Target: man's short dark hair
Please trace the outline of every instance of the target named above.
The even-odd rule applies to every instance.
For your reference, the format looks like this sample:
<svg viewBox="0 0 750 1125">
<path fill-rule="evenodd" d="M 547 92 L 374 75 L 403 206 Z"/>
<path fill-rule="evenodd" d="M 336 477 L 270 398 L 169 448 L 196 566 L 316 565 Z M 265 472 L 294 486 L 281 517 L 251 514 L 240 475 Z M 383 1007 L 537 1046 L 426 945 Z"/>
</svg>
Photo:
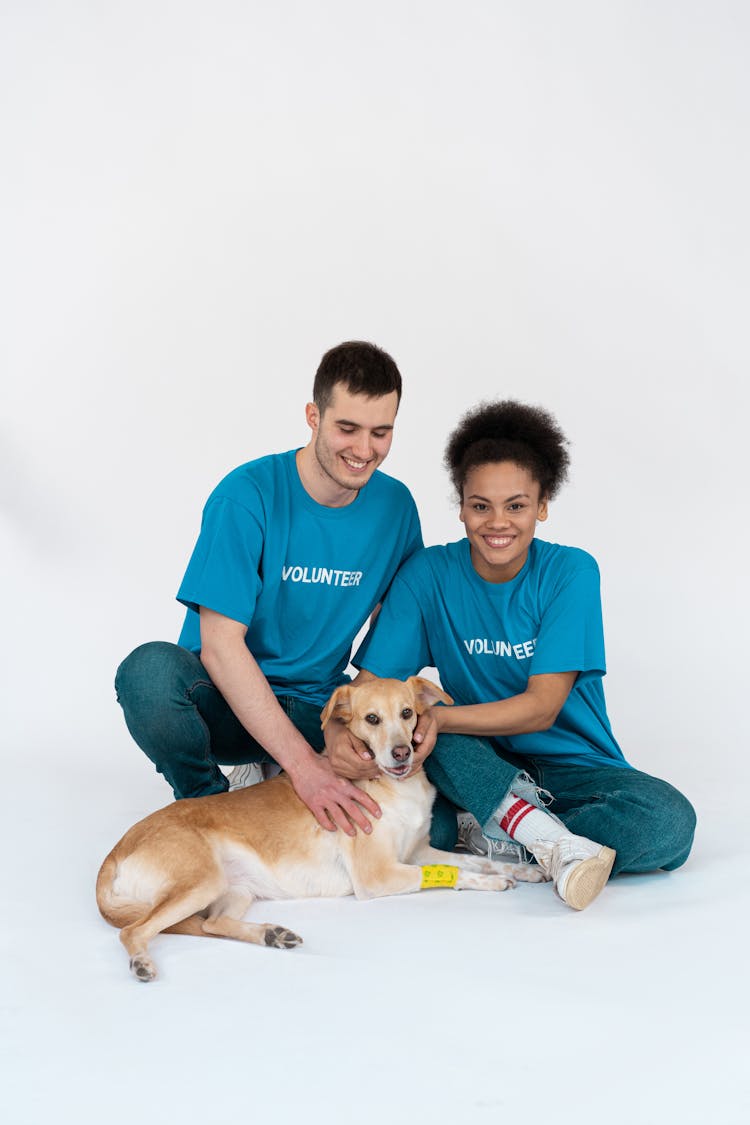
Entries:
<svg viewBox="0 0 750 1125">
<path fill-rule="evenodd" d="M 402 387 L 401 375 L 395 362 L 390 355 L 372 343 L 360 341 L 349 341 L 336 346 L 325 353 L 321 361 L 314 380 L 313 399 L 322 415 L 330 403 L 335 385 L 342 383 L 350 393 L 374 398 L 387 395 L 395 391 L 400 402 Z"/>
</svg>

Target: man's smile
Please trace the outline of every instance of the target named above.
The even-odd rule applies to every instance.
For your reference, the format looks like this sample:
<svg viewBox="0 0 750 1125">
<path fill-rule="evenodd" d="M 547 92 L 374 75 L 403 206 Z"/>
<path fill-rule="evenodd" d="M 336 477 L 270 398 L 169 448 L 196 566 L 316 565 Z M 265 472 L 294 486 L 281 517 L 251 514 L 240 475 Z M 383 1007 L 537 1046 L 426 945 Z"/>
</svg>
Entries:
<svg viewBox="0 0 750 1125">
<path fill-rule="evenodd" d="M 363 471 L 370 464 L 370 460 L 362 461 L 353 459 L 342 454 L 342 459 L 349 469 L 355 472 Z"/>
</svg>

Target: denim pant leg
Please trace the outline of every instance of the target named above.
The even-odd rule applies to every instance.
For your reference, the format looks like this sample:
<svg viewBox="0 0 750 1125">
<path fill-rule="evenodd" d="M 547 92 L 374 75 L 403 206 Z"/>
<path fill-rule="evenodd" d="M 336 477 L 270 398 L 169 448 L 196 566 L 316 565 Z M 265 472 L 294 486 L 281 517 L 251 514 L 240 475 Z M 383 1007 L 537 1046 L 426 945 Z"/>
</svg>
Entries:
<svg viewBox="0 0 750 1125">
<path fill-rule="evenodd" d="M 486 835 L 509 842 L 509 838 L 493 819 L 493 815 L 510 790 L 539 807 L 543 807 L 535 786 L 524 772 L 500 757 L 489 741 L 473 736 L 454 734 L 439 735 L 434 749 L 425 762 L 426 774 L 439 793 L 433 812 L 431 839 L 433 846 L 448 849 L 454 846 L 456 838 L 455 808 L 469 810 L 478 821 Z M 509 850 L 519 851 L 514 844 Z"/>
<path fill-rule="evenodd" d="M 572 832 L 614 848 L 617 854 L 612 873 L 653 871 L 659 869 L 673 870 L 685 862 L 691 849 L 697 819 L 692 805 L 679 791 L 666 782 L 637 770 L 604 765 L 587 767 L 529 760 L 528 771 L 553 797 L 549 811 L 557 815 Z"/>
<path fill-rule="evenodd" d="M 136 742 L 170 784 L 176 798 L 195 797 L 226 791 L 228 782 L 218 765 L 273 760 L 270 756 L 244 728 L 214 685 L 197 656 L 180 646 L 165 642 L 153 642 L 141 646 L 128 656 L 118 670 L 115 683 L 118 699 L 123 708 L 128 729 Z M 278 700 L 291 719 L 316 748 L 321 748 L 319 708 L 294 699 L 285 698 Z"/>
<path fill-rule="evenodd" d="M 278 701 L 291 721 L 313 749 L 319 752 L 323 750 L 325 744 L 323 731 L 321 725 L 321 714 L 324 707 L 290 696 L 278 696 Z"/>
</svg>

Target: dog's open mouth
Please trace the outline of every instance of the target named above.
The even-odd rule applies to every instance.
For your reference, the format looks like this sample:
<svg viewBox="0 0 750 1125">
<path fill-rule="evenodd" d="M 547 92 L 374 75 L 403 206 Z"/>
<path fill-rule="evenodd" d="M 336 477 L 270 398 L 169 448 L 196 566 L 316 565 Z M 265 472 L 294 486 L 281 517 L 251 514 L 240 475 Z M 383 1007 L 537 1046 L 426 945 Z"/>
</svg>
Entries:
<svg viewBox="0 0 750 1125">
<path fill-rule="evenodd" d="M 388 767 L 381 766 L 382 772 L 394 777 L 404 777 L 409 773 L 412 767 L 411 761 L 398 766 Z"/>
</svg>

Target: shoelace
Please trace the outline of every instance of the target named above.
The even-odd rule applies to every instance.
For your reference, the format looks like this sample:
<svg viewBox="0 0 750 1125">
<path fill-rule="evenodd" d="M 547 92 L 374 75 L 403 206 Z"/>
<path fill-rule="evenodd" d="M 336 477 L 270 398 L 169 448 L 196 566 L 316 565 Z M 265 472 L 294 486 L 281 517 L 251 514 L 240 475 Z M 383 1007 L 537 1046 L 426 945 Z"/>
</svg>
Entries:
<svg viewBox="0 0 750 1125">
<path fill-rule="evenodd" d="M 582 846 L 576 846 L 576 837 L 569 836 L 554 842 L 537 841 L 533 847 L 532 852 L 540 866 L 552 880 L 557 881 L 562 869 L 572 862 L 577 860 L 581 861 L 592 858 L 597 854 Z"/>
<path fill-rule="evenodd" d="M 463 814 L 458 816 L 458 843 L 472 854 L 486 857 L 492 860 L 503 860 L 514 859 L 523 862 L 529 862 L 530 856 L 528 850 L 518 843 L 508 840 L 500 840 L 484 835 L 479 824 L 471 814 Z"/>
</svg>

